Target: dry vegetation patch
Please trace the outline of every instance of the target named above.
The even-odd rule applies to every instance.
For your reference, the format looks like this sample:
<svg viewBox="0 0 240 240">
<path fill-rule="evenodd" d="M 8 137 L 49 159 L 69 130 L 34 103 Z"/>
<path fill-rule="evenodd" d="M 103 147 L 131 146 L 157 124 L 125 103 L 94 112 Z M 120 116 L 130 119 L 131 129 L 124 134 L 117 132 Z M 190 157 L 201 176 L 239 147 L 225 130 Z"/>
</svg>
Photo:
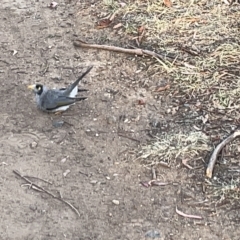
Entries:
<svg viewBox="0 0 240 240">
<path fill-rule="evenodd" d="M 181 129 L 173 134 L 167 133 L 142 146 L 140 152 L 140 158 L 144 160 L 144 164 L 153 165 L 163 161 L 171 165 L 174 159 L 192 159 L 198 157 L 204 159 L 219 141 L 228 135 L 239 125 L 240 87 L 240 48 L 239 33 L 240 5 L 237 0 L 228 5 L 226 1 L 165 1 L 147 0 L 125 1 L 103 0 L 102 5 L 109 15 L 114 13 L 113 28 L 117 33 L 130 39 L 130 43 L 135 43 L 137 47 L 154 51 L 163 56 L 163 61 L 156 59 L 147 62 L 146 72 L 150 75 L 158 75 L 160 79 L 164 77 L 170 80 L 171 87 L 158 94 L 164 96 L 169 95 L 179 106 L 179 111 L 183 105 L 188 105 L 193 110 L 206 116 L 202 121 L 196 123 L 195 117 L 187 123 L 192 127 L 199 130 L 185 133 Z M 214 196 L 218 196 L 220 200 L 228 195 L 235 199 L 239 199 L 239 182 L 234 175 L 226 173 L 224 178 L 218 178 L 213 184 L 208 183 Z M 222 156 L 219 160 L 220 164 L 227 164 L 229 169 L 234 165 L 239 154 L 239 141 L 235 140 L 223 151 Z M 179 112 L 179 118 L 186 115 Z M 221 173 L 216 170 L 217 176 Z M 114 28 L 117 24 L 117 30 Z"/>
</svg>

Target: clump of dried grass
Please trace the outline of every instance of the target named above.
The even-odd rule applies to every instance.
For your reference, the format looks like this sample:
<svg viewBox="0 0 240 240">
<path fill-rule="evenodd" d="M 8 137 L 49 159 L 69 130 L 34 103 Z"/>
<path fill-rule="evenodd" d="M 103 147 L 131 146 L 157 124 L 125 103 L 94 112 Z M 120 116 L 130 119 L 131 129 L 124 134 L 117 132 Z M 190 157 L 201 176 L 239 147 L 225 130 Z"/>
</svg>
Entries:
<svg viewBox="0 0 240 240">
<path fill-rule="evenodd" d="M 231 202 L 235 202 L 240 200 L 240 179 L 238 178 L 231 179 L 227 181 L 228 180 L 219 179 L 215 177 L 213 181 L 212 179 L 212 182 L 206 180 L 208 185 L 210 194 L 209 195 L 217 200 L 216 204 L 220 204 L 226 200 L 228 200 Z"/>
<path fill-rule="evenodd" d="M 126 1 L 122 5 L 119 1 L 109 0 L 103 0 L 105 8 L 109 11 L 117 13 L 117 20 L 122 23 L 125 34 L 135 36 L 137 35 L 139 26 L 144 26 L 146 31 L 142 45 L 143 48 L 148 48 L 166 56 L 165 63 L 157 61 L 151 64 L 148 68 L 149 73 L 155 72 L 161 76 L 165 73 L 173 82 L 172 87 L 170 91 L 174 92 L 178 91 L 183 98 L 187 95 L 193 99 L 197 99 L 204 103 L 208 108 L 214 106 L 219 109 L 225 109 L 227 112 L 231 107 L 231 114 L 233 109 L 236 111 L 240 104 L 239 96 L 240 92 L 240 70 L 239 66 L 240 58 L 239 26 L 240 12 L 240 5 L 236 4 L 230 6 L 218 0 L 212 1 L 182 1 L 178 0 L 172 1 L 172 7 L 166 7 L 162 1 L 151 0 L 145 1 L 140 0 Z"/>
<path fill-rule="evenodd" d="M 170 134 L 165 134 L 144 146 L 141 147 L 139 159 L 142 159 L 146 165 L 156 165 L 161 162 L 165 162 L 169 164 L 174 163 L 177 158 L 184 159 L 191 159 L 200 155 L 204 152 L 210 150 L 210 141 L 208 136 L 201 132 L 197 132 L 193 131 L 194 132 L 184 133 L 182 132 Z"/>
<path fill-rule="evenodd" d="M 150 0 L 146 1 L 140 0 L 134 0 L 124 1 L 123 5 L 119 1 L 109 0 L 103 0 L 109 12 L 116 13 L 116 21 L 121 22 L 123 26 L 122 33 L 130 36 L 137 37 L 139 26 L 144 26 L 146 30 L 142 43 L 140 47 L 152 50 L 165 56 L 165 62 L 154 60 L 150 63 L 146 70 L 149 74 L 153 73 L 160 78 L 166 77 L 171 80 L 171 87 L 168 91 L 169 95 L 174 95 L 179 102 L 186 103 L 199 103 L 201 108 L 208 112 L 209 122 L 216 128 L 222 129 L 226 121 L 231 121 L 232 126 L 236 125 L 239 120 L 240 94 L 240 69 L 239 65 L 240 59 L 239 24 L 240 14 L 240 4 L 234 4 L 230 6 L 221 1 L 216 0 L 210 1 L 197 1 L 172 0 L 172 7 L 166 7 L 162 1 Z M 169 162 L 177 157 L 194 156 L 200 152 L 205 150 L 209 150 L 209 143 L 203 134 L 190 132 L 188 136 L 182 133 L 170 136 L 166 136 L 151 143 L 150 145 L 144 146 L 141 152 L 143 158 L 149 163 L 157 163 L 160 159 Z"/>
</svg>

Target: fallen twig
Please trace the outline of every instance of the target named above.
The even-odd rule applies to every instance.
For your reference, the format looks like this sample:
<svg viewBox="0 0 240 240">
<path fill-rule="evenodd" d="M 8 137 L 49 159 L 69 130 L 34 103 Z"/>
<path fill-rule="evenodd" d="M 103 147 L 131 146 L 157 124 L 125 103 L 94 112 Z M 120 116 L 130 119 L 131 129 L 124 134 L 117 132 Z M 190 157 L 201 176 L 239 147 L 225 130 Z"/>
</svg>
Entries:
<svg viewBox="0 0 240 240">
<path fill-rule="evenodd" d="M 140 184 L 145 187 L 148 188 L 148 187 L 157 186 L 165 186 L 171 184 L 169 183 L 161 182 L 161 181 L 157 179 L 156 171 L 154 167 L 151 168 L 152 176 L 152 180 L 148 181 L 141 181 Z"/>
<path fill-rule="evenodd" d="M 152 172 L 152 179 L 155 180 L 157 179 L 156 174 L 155 168 L 153 167 L 151 168 Z"/>
<path fill-rule="evenodd" d="M 47 181 L 49 180 L 42 179 L 37 177 L 31 176 L 24 176 L 27 178 L 32 178 L 37 179 L 44 182 L 52 185 L 54 183 Z"/>
<path fill-rule="evenodd" d="M 129 136 L 122 134 L 124 133 L 119 133 L 118 131 L 118 136 L 129 139 L 136 142 L 140 143 L 140 140 L 133 138 Z"/>
<path fill-rule="evenodd" d="M 61 198 L 60 198 L 56 196 L 50 192 L 41 187 L 34 183 L 30 181 L 27 177 L 20 174 L 17 170 L 13 170 L 14 175 L 15 174 L 26 181 L 26 182 L 30 184 L 29 186 L 33 189 L 39 191 L 41 191 L 62 202 L 68 206 L 80 217 L 80 213 L 79 212 L 73 205 L 66 201 Z"/>
<path fill-rule="evenodd" d="M 236 129 L 231 135 L 226 138 L 219 144 L 217 146 L 213 152 L 210 158 L 207 169 L 206 170 L 206 176 L 210 178 L 212 178 L 212 174 L 214 166 L 216 162 L 218 155 L 223 148 L 229 143 L 236 138 L 240 136 L 240 129 Z"/>
<path fill-rule="evenodd" d="M 141 181 L 140 184 L 145 187 L 148 188 L 148 187 L 157 186 L 165 186 L 170 184 L 168 183 L 166 183 L 158 181 L 159 180 L 153 179 L 155 180 L 145 181 Z"/>
<path fill-rule="evenodd" d="M 106 45 L 90 44 L 87 43 L 80 40 L 77 40 L 73 42 L 73 45 L 77 47 L 90 48 L 105 50 L 118 52 L 132 54 L 141 56 L 146 55 L 154 57 L 159 59 L 164 62 L 164 61 L 163 57 L 159 54 L 156 53 L 152 51 L 140 49 L 141 48 L 128 49 L 120 47 Z"/>
<path fill-rule="evenodd" d="M 203 219 L 201 216 L 193 215 L 186 214 L 179 210 L 178 209 L 176 206 L 176 213 L 182 216 L 187 218 L 198 219 Z"/>
</svg>

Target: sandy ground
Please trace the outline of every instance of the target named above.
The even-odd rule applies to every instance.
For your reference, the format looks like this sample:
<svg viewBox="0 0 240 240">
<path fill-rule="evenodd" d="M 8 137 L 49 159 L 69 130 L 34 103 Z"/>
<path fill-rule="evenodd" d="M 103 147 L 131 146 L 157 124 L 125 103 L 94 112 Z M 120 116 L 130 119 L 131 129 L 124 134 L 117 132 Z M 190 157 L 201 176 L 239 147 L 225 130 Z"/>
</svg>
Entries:
<svg viewBox="0 0 240 240">
<path fill-rule="evenodd" d="M 72 42 L 76 38 L 100 42 L 104 34 L 94 28 L 96 18 L 89 13 L 91 8 L 87 1 L 81 3 L 60 1 L 57 10 L 49 9 L 44 1 L 25 1 L 19 0 L 12 3 L 4 0 L 0 7 L 1 13 L 0 29 L 1 47 L 0 61 L 1 105 L 0 128 L 0 165 L 0 208 L 1 214 L 0 233 L 1 239 L 42 239 L 130 239 L 217 239 L 239 239 L 239 210 L 225 211 L 199 207 L 196 203 L 204 201 L 205 197 L 195 173 L 181 166 L 171 169 L 157 168 L 157 173 L 162 182 L 176 182 L 165 187 L 145 188 L 138 182 L 151 179 L 151 170 L 142 166 L 136 159 L 136 153 L 139 145 L 148 139 L 147 131 L 156 118 L 165 124 L 170 117 L 165 114 L 169 99 L 159 101 L 141 85 L 148 77 L 128 55 L 85 49 L 75 49 Z M 94 65 L 93 69 L 82 81 L 81 86 L 88 89 L 88 99 L 72 107 L 60 117 L 40 112 L 36 107 L 32 93 L 28 91 L 27 85 L 40 82 L 51 87 L 61 87 L 70 84 L 88 65 Z M 16 170 L 55 195 L 68 201 L 79 211 L 80 217 L 70 207 L 46 194 L 35 190 L 26 185 L 24 180 L 14 174 L 12 170 Z M 176 214 L 175 206 L 187 213 L 203 216 L 204 220 L 187 219 Z M 143 98 L 148 104 L 142 106 L 136 103 Z M 52 184 L 41 181 L 40 179 L 48 180 Z M 190 197 L 194 203 L 186 201 Z"/>
</svg>

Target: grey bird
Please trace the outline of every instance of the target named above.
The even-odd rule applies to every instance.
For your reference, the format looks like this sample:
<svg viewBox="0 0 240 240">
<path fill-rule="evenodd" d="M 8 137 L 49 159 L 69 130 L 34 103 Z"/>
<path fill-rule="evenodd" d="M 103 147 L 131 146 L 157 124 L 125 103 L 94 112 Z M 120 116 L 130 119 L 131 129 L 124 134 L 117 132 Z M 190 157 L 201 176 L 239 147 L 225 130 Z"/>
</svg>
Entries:
<svg viewBox="0 0 240 240">
<path fill-rule="evenodd" d="M 61 112 L 65 111 L 72 105 L 79 101 L 85 100 L 87 98 L 85 97 L 76 97 L 76 96 L 78 92 L 87 91 L 86 89 L 78 89 L 78 85 L 81 79 L 89 73 L 93 67 L 94 66 L 90 66 L 81 76 L 79 76 L 77 80 L 72 84 L 66 88 L 54 89 L 50 89 L 45 86 L 41 84 L 36 84 L 28 86 L 29 89 L 32 89 L 35 95 L 37 106 L 40 110 L 47 112 Z"/>
</svg>

